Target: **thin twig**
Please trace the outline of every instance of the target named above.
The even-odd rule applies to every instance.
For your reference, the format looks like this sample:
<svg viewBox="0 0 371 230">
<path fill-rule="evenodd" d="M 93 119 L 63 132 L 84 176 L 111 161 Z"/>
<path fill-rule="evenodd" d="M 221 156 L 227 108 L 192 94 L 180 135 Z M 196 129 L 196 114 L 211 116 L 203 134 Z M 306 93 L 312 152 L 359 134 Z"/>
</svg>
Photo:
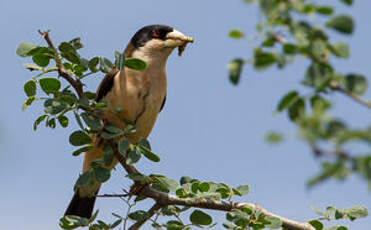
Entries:
<svg viewBox="0 0 371 230">
<path fill-rule="evenodd" d="M 80 80 L 76 79 L 76 80 L 71 77 L 66 70 L 59 56 L 58 51 L 51 40 L 49 36 L 49 31 L 44 31 L 38 30 L 39 34 L 44 38 L 50 48 L 54 51 L 55 55 L 54 59 L 56 63 L 56 65 L 58 69 L 59 76 L 60 76 L 67 80 L 75 89 L 79 97 L 82 98 L 84 97 L 83 90 L 83 85 Z"/>
<path fill-rule="evenodd" d="M 364 99 L 355 94 L 341 86 L 340 84 L 334 81 L 330 83 L 330 86 L 332 90 L 339 92 L 345 95 L 350 97 L 351 98 L 355 101 L 362 105 L 367 107 L 367 108 L 371 109 L 371 102 L 367 101 Z"/>
<path fill-rule="evenodd" d="M 140 227 L 154 215 L 155 215 L 158 210 L 163 206 L 157 203 L 156 203 L 147 211 L 148 215 L 142 220 L 137 221 L 136 223 L 131 226 L 128 230 L 136 230 L 140 229 Z"/>
<path fill-rule="evenodd" d="M 108 194 L 96 195 L 96 197 L 105 198 L 120 197 L 127 197 L 133 194 L 128 193 L 126 194 Z"/>
</svg>

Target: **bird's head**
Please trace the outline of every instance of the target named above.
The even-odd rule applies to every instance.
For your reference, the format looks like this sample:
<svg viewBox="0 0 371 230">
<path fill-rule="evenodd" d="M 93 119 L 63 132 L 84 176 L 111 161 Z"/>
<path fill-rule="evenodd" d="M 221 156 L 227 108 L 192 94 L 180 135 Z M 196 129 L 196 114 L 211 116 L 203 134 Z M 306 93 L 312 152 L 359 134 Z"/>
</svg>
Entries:
<svg viewBox="0 0 371 230">
<path fill-rule="evenodd" d="M 193 38 L 189 37 L 169 26 L 163 25 L 150 25 L 142 28 L 134 34 L 125 52 L 127 57 L 135 57 L 145 59 L 151 59 L 155 58 L 160 59 L 166 59 L 175 48 L 179 47 L 179 55 L 181 55 L 186 45 L 193 42 Z"/>
</svg>

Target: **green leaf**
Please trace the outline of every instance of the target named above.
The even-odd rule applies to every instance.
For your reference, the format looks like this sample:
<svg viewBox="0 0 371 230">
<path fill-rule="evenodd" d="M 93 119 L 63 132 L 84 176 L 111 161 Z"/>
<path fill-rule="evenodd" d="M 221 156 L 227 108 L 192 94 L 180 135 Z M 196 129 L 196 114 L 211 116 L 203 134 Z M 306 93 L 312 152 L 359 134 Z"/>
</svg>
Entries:
<svg viewBox="0 0 371 230">
<path fill-rule="evenodd" d="M 61 85 L 60 81 L 58 79 L 52 78 L 43 78 L 39 80 L 40 85 L 43 91 L 47 94 L 58 91 L 60 89 Z"/>
<path fill-rule="evenodd" d="M 354 0 L 342 0 L 340 1 L 347 5 L 352 5 L 353 1 Z"/>
<path fill-rule="evenodd" d="M 319 220 L 312 220 L 308 222 L 310 223 L 308 224 L 310 224 L 317 230 L 323 230 L 324 226 Z"/>
<path fill-rule="evenodd" d="M 24 86 L 24 91 L 28 97 L 33 96 L 37 95 L 36 94 L 36 83 L 32 80 L 30 80 L 26 82 Z"/>
<path fill-rule="evenodd" d="M 238 191 L 238 194 L 236 195 L 242 196 L 247 195 L 249 191 L 249 186 L 247 185 L 241 185 L 233 189 L 236 191 Z"/>
<path fill-rule="evenodd" d="M 24 103 L 22 107 L 22 111 L 23 111 L 29 106 L 36 100 L 35 96 L 31 96 L 27 98 Z"/>
<path fill-rule="evenodd" d="M 103 159 L 105 166 L 111 166 L 113 162 L 114 157 L 113 148 L 112 150 L 111 146 L 107 145 L 104 148 L 104 152 Z"/>
<path fill-rule="evenodd" d="M 69 120 L 66 116 L 62 115 L 63 116 L 58 116 L 58 120 L 61 126 L 65 128 L 68 127 Z"/>
<path fill-rule="evenodd" d="M 33 55 L 32 59 L 36 65 L 37 64 L 39 66 L 44 67 L 48 66 L 50 61 L 50 57 L 43 54 L 36 54 L 34 55 Z"/>
<path fill-rule="evenodd" d="M 169 190 L 171 191 L 175 191 L 178 187 L 178 183 L 174 180 L 161 175 L 150 175 L 150 177 L 154 180 L 158 182 L 163 186 Z"/>
<path fill-rule="evenodd" d="M 77 112 L 73 111 L 76 121 L 82 131 L 83 130 L 85 129 L 80 118 L 80 116 Z"/>
<path fill-rule="evenodd" d="M 133 220 L 138 221 L 142 221 L 147 219 L 148 217 L 149 219 L 149 215 L 146 211 L 140 210 L 133 212 L 128 214 L 128 217 Z"/>
<path fill-rule="evenodd" d="M 100 70 L 105 73 L 107 73 L 111 72 L 113 66 L 112 62 L 108 59 L 104 57 L 100 57 L 99 59 L 100 63 Z"/>
<path fill-rule="evenodd" d="M 28 52 L 37 47 L 37 46 L 31 43 L 27 42 L 23 42 L 19 44 L 16 51 L 17 55 L 22 56 L 20 57 L 25 57 L 29 56 L 28 53 Z"/>
<path fill-rule="evenodd" d="M 141 156 L 141 152 L 139 151 L 138 150 L 136 146 L 134 149 L 133 147 L 133 149 L 129 151 L 128 156 L 126 160 L 126 162 L 129 166 L 130 165 L 137 163 L 140 160 Z"/>
<path fill-rule="evenodd" d="M 277 110 L 279 112 L 280 112 L 291 106 L 299 97 L 297 91 L 290 91 L 282 98 L 278 105 Z"/>
<path fill-rule="evenodd" d="M 76 150 L 72 153 L 73 156 L 77 156 L 84 152 L 91 151 L 89 150 L 93 149 L 94 146 L 92 145 L 87 145 L 89 146 L 85 146 Z"/>
<path fill-rule="evenodd" d="M 88 226 L 89 222 L 89 219 L 77 216 L 65 216 L 60 219 L 59 226 L 63 229 L 75 229 L 79 227 Z"/>
<path fill-rule="evenodd" d="M 33 128 L 36 132 L 37 127 L 41 122 L 45 120 L 46 116 L 47 117 L 49 116 L 45 114 L 40 116 L 39 116 L 35 121 L 33 125 Z"/>
<path fill-rule="evenodd" d="M 83 47 L 83 46 L 81 42 L 81 38 L 80 37 L 76 37 L 78 38 L 75 38 L 68 42 L 77 50 L 78 49 L 84 48 Z"/>
<path fill-rule="evenodd" d="M 242 67 L 244 63 L 243 59 L 238 58 L 230 61 L 228 65 L 229 74 L 229 78 L 230 82 L 234 85 L 237 85 L 239 82 L 242 70 Z"/>
<path fill-rule="evenodd" d="M 254 67 L 259 70 L 259 69 L 263 69 L 268 67 L 275 63 L 276 61 L 276 57 L 274 53 L 261 51 L 260 49 L 256 49 L 255 51 L 254 58 Z"/>
<path fill-rule="evenodd" d="M 330 19 L 326 24 L 326 26 L 334 29 L 338 31 L 339 32 L 346 34 L 350 34 L 353 32 L 354 28 L 354 24 L 353 20 L 350 16 L 346 15 L 339 15 Z"/>
<path fill-rule="evenodd" d="M 197 194 L 198 190 L 199 182 L 193 182 L 191 186 L 191 189 L 194 194 Z"/>
<path fill-rule="evenodd" d="M 58 49 L 62 52 L 76 52 L 76 50 L 74 46 L 70 43 L 66 42 L 62 42 L 58 47 Z"/>
<path fill-rule="evenodd" d="M 244 37 L 244 35 L 241 31 L 237 30 L 231 30 L 229 33 L 229 35 L 230 37 L 235 39 L 239 39 L 243 37 Z"/>
<path fill-rule="evenodd" d="M 320 7 L 316 7 L 316 12 L 320 14 L 327 15 L 331 15 L 333 12 L 334 11 L 332 7 L 330 6 L 318 6 Z"/>
<path fill-rule="evenodd" d="M 199 184 L 198 189 L 202 192 L 208 192 L 210 189 L 210 184 L 207 182 L 203 182 Z"/>
<path fill-rule="evenodd" d="M 36 65 L 28 63 L 25 63 L 24 65 L 28 70 L 32 71 L 39 70 L 39 71 L 43 69 L 42 68 Z"/>
<path fill-rule="evenodd" d="M 331 50 L 334 55 L 341 58 L 348 58 L 350 55 L 349 47 L 348 44 L 341 42 L 337 42 L 339 43 L 335 43 L 331 46 L 330 47 Z"/>
<path fill-rule="evenodd" d="M 187 183 L 191 183 L 192 179 L 193 178 L 186 176 L 182 176 L 184 177 L 181 177 L 180 181 L 180 185 L 186 184 Z"/>
<path fill-rule="evenodd" d="M 45 113 L 51 114 L 54 115 L 59 113 L 63 111 L 67 106 L 65 102 L 57 100 L 58 99 L 47 99 L 44 103 L 44 109 Z"/>
<path fill-rule="evenodd" d="M 71 62 L 75 64 L 80 64 L 80 57 L 77 53 L 73 52 L 61 52 L 61 56 Z"/>
<path fill-rule="evenodd" d="M 272 131 L 268 133 L 265 136 L 266 143 L 267 142 L 271 144 L 277 144 L 281 142 L 282 142 L 283 138 L 283 135 L 281 133 Z"/>
<path fill-rule="evenodd" d="M 145 138 L 140 138 L 138 145 L 141 147 L 148 148 L 146 149 L 151 150 L 151 147 L 149 141 Z"/>
<path fill-rule="evenodd" d="M 347 208 L 343 210 L 343 213 L 347 215 L 352 218 L 364 218 L 368 216 L 368 211 L 366 207 L 362 206 L 354 206 L 356 207 Z"/>
<path fill-rule="evenodd" d="M 121 71 L 124 68 L 125 64 L 125 53 L 123 52 L 121 53 L 117 51 L 115 51 L 115 65 L 117 69 Z"/>
<path fill-rule="evenodd" d="M 80 146 L 91 143 L 92 141 L 92 140 L 89 135 L 84 132 L 84 131 L 79 130 L 72 133 L 69 138 L 69 142 L 74 146 Z"/>
<path fill-rule="evenodd" d="M 297 121 L 295 120 L 300 119 L 304 117 L 305 113 L 305 103 L 304 99 L 300 98 L 298 98 L 292 105 L 289 109 L 289 118 L 293 121 Z"/>
<path fill-rule="evenodd" d="M 125 66 L 131 69 L 138 70 L 136 71 L 141 71 L 147 68 L 147 64 L 143 61 L 141 59 L 133 58 L 129 58 L 125 59 Z"/>
<path fill-rule="evenodd" d="M 323 64 L 315 62 L 311 64 L 309 68 L 307 70 L 305 75 L 305 79 L 303 82 L 304 85 L 317 88 L 317 91 L 320 91 L 329 84 L 330 81 L 333 76 L 333 71 L 331 67 L 325 64 Z"/>
<path fill-rule="evenodd" d="M 117 220 L 111 224 L 109 226 L 110 229 L 114 229 L 115 228 L 119 225 L 121 224 L 119 223 L 121 223 L 123 219 L 121 218 Z"/>
<path fill-rule="evenodd" d="M 82 112 L 80 116 L 82 117 L 85 123 L 88 127 L 91 130 L 96 132 L 97 131 L 103 127 L 103 121 L 99 118 L 95 116 L 92 114 L 86 112 Z"/>
<path fill-rule="evenodd" d="M 284 53 L 289 55 L 296 54 L 298 51 L 298 47 L 294 44 L 289 43 L 285 43 L 283 46 L 283 51 Z"/>
<path fill-rule="evenodd" d="M 90 60 L 88 64 L 89 69 L 93 72 L 94 72 L 94 73 L 98 71 L 97 67 L 95 66 L 97 66 L 99 62 L 99 58 L 98 57 L 94 57 L 91 59 Z"/>
<path fill-rule="evenodd" d="M 190 221 L 193 223 L 191 224 L 200 225 L 210 225 L 212 222 L 212 217 L 200 210 L 196 209 L 197 210 L 194 210 L 190 216 Z"/>
<path fill-rule="evenodd" d="M 154 162 L 159 162 L 160 160 L 159 156 L 152 152 L 152 151 L 145 147 L 141 146 L 140 149 L 141 153 L 148 159 Z"/>
<path fill-rule="evenodd" d="M 118 145 L 118 150 L 122 155 L 126 156 L 126 153 L 129 148 L 130 144 L 130 143 L 127 139 L 126 137 L 123 137 L 119 140 Z"/>
<path fill-rule="evenodd" d="M 263 40 L 262 46 L 267 47 L 274 47 L 276 40 L 273 36 L 269 36 L 264 42 Z"/>
<path fill-rule="evenodd" d="M 128 178 L 134 181 L 138 181 L 143 183 L 147 181 L 148 177 L 142 174 L 138 173 L 131 173 L 127 175 Z"/>
<path fill-rule="evenodd" d="M 353 93 L 358 95 L 362 95 L 366 92 L 368 85 L 368 83 L 366 79 L 363 75 L 357 74 L 348 74 L 345 78 L 345 85 L 346 89 Z"/>
<path fill-rule="evenodd" d="M 323 40 L 319 39 L 316 39 L 311 45 L 311 54 L 318 60 L 320 60 L 326 57 L 327 49 L 327 42 Z"/>
<path fill-rule="evenodd" d="M 106 168 L 101 167 L 97 166 L 98 167 L 94 167 L 93 170 L 95 177 L 97 181 L 103 183 L 107 181 L 110 177 L 110 170 L 109 170 Z"/>
<path fill-rule="evenodd" d="M 282 227 L 282 222 L 279 218 L 268 216 L 267 215 L 264 219 L 269 222 L 269 224 L 265 224 L 265 226 L 263 227 L 273 229 L 277 229 Z"/>
<path fill-rule="evenodd" d="M 52 119 L 47 119 L 46 124 L 46 126 L 52 128 L 53 130 L 56 126 L 55 118 L 50 118 Z"/>
</svg>

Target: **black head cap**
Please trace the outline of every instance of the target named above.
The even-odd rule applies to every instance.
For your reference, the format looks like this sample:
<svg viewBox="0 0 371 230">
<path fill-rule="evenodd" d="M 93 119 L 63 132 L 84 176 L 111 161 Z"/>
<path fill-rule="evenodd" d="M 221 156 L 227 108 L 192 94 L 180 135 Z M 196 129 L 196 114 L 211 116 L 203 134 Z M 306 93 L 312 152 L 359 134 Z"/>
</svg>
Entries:
<svg viewBox="0 0 371 230">
<path fill-rule="evenodd" d="M 144 46 L 146 42 L 152 39 L 158 39 L 165 40 L 168 33 L 173 31 L 174 30 L 172 27 L 164 25 L 150 25 L 142 28 L 138 31 L 137 31 L 133 37 L 132 36 L 131 42 L 135 48 L 138 48 Z"/>
</svg>

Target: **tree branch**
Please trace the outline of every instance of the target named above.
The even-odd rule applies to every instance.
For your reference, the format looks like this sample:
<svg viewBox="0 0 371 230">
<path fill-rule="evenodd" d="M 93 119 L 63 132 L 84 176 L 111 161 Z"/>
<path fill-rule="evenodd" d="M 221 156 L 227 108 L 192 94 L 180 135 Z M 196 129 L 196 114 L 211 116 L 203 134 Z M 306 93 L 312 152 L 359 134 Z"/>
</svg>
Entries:
<svg viewBox="0 0 371 230">
<path fill-rule="evenodd" d="M 156 212 L 158 210 L 163 206 L 157 203 L 156 203 L 147 211 L 148 215 L 148 216 L 142 220 L 138 221 L 129 228 L 128 230 L 136 230 L 140 229 L 141 226 L 153 216 Z"/>
<path fill-rule="evenodd" d="M 157 210 L 163 206 L 170 205 L 178 205 L 190 207 L 196 207 L 206 209 L 225 211 L 230 211 L 244 207 L 248 207 L 257 210 L 261 211 L 264 215 L 277 218 L 281 220 L 285 229 L 292 230 L 315 230 L 315 228 L 308 223 L 297 222 L 275 214 L 268 211 L 256 204 L 250 203 L 245 203 L 231 202 L 212 200 L 201 199 L 181 198 L 177 197 L 177 196 L 155 190 L 150 187 L 149 184 L 145 184 L 135 195 L 140 195 L 149 198 L 153 199 L 156 203 L 150 210 L 154 214 L 155 209 Z M 128 165 L 126 163 L 125 157 L 119 153 L 116 145 L 111 141 L 111 145 L 114 151 L 114 155 L 118 160 L 123 167 L 129 174 L 134 173 L 140 173 L 134 166 Z M 149 218 L 143 222 L 139 221 L 134 225 L 139 227 L 137 228 L 130 228 L 131 230 L 138 229 L 143 223 L 149 219 Z M 127 194 L 123 194 L 122 196 L 127 196 Z M 116 195 L 114 196 L 118 197 L 121 195 Z"/>
<path fill-rule="evenodd" d="M 371 109 L 371 102 L 367 101 L 364 99 L 355 94 L 341 86 L 340 85 L 340 84 L 334 81 L 333 80 L 330 84 L 331 89 L 335 91 L 339 92 L 349 97 L 360 104 L 370 109 Z"/>
<path fill-rule="evenodd" d="M 50 48 L 54 51 L 55 55 L 54 59 L 56 63 L 56 65 L 58 69 L 59 76 L 63 77 L 66 80 L 73 86 L 77 93 L 80 99 L 84 97 L 83 90 L 83 85 L 79 79 L 75 79 L 69 75 L 62 62 L 59 56 L 58 51 L 51 40 L 49 36 L 49 31 L 44 31 L 38 30 L 39 34 L 44 38 Z"/>
</svg>

